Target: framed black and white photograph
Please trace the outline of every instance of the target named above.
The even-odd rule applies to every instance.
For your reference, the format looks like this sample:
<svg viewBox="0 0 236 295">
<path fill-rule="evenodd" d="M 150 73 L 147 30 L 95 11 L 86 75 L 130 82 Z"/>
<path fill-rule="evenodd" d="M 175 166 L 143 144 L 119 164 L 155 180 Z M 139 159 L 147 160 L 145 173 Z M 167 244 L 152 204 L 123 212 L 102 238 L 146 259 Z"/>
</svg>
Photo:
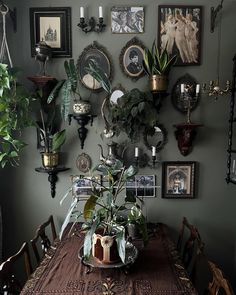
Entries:
<svg viewBox="0 0 236 295">
<path fill-rule="evenodd" d="M 32 56 L 35 56 L 35 45 L 42 41 L 52 48 L 52 57 L 71 57 L 72 55 L 71 27 L 71 7 L 41 7 L 39 8 L 30 8 L 30 21 L 31 43 L 31 52 Z"/>
<path fill-rule="evenodd" d="M 156 188 L 155 175 L 135 175 L 134 178 L 130 179 L 126 182 L 126 195 L 129 196 L 129 195 L 141 197 L 155 197 L 156 195 Z"/>
<path fill-rule="evenodd" d="M 143 58 L 144 50 L 145 46 L 143 44 L 138 38 L 134 37 L 129 41 L 126 44 L 122 49 L 121 51 L 119 61 L 120 59 L 120 65 L 122 70 L 124 74 L 132 79 L 136 80 L 145 75 L 144 69 L 143 66 Z"/>
<path fill-rule="evenodd" d="M 112 78 L 112 71 L 113 69 L 110 57 L 106 49 L 102 46 L 96 42 L 94 40 L 93 44 L 90 45 L 85 48 L 79 57 L 77 63 L 77 69 L 80 81 L 81 81 L 82 85 L 89 89 L 93 91 L 98 91 L 102 90 L 102 88 L 101 84 L 90 75 L 86 70 L 89 66 L 90 61 L 93 60 L 97 63 L 99 67 L 101 67 L 111 82 Z"/>
<path fill-rule="evenodd" d="M 200 65 L 201 61 L 200 59 L 201 55 L 201 38 L 202 16 L 202 6 L 182 5 L 160 5 L 158 8 L 158 44 L 162 51 L 165 47 L 170 56 L 177 54 L 178 58 L 176 65 Z"/>
<path fill-rule="evenodd" d="M 88 197 L 90 196 L 92 192 L 92 188 L 95 187 L 98 189 L 102 188 L 101 187 L 101 176 L 99 175 L 91 177 L 92 176 L 80 175 L 76 175 L 71 177 L 72 183 L 72 192 L 73 196 L 78 197 L 84 197 L 82 196 Z"/>
<path fill-rule="evenodd" d="M 112 7 L 111 12 L 111 29 L 112 33 L 143 33 L 144 31 L 144 7 L 140 6 L 136 7 L 137 6 L 127 6 L 125 7 Z"/>
<path fill-rule="evenodd" d="M 190 161 L 192 162 L 186 162 L 179 161 L 175 162 L 163 162 L 162 171 L 162 198 L 174 198 L 178 199 L 183 198 L 181 199 L 194 198 L 195 196 L 195 189 L 196 167 L 196 162 Z"/>
</svg>

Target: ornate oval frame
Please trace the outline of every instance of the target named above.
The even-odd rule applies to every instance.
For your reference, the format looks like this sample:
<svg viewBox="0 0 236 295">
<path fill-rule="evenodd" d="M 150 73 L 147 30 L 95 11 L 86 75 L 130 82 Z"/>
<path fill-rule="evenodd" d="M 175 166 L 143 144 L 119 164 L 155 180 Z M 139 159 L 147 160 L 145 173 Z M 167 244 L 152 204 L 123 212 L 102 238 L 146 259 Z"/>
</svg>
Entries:
<svg viewBox="0 0 236 295">
<path fill-rule="evenodd" d="M 126 43 L 126 44 L 122 49 L 119 58 L 120 67 L 125 75 L 133 80 L 137 80 L 145 75 L 145 72 L 143 66 L 143 54 L 145 47 L 143 43 L 136 37 L 135 37 Z M 132 50 L 134 51 L 134 55 L 136 53 L 138 57 L 138 66 L 131 61 L 131 62 L 127 62 L 130 61 L 130 56 Z M 141 57 L 141 62 L 139 61 L 140 59 Z"/>
<path fill-rule="evenodd" d="M 97 92 L 101 91 L 103 89 L 102 86 L 96 85 L 96 83 L 89 73 L 87 73 L 84 69 L 84 68 L 88 66 L 89 61 L 89 57 L 95 59 L 98 63 L 104 70 L 108 77 L 110 81 L 112 81 L 113 75 L 113 66 L 111 60 L 111 58 L 109 54 L 105 48 L 95 41 L 92 44 L 84 48 L 77 61 L 77 71 L 79 78 L 80 81 L 83 86 L 92 91 Z"/>
</svg>

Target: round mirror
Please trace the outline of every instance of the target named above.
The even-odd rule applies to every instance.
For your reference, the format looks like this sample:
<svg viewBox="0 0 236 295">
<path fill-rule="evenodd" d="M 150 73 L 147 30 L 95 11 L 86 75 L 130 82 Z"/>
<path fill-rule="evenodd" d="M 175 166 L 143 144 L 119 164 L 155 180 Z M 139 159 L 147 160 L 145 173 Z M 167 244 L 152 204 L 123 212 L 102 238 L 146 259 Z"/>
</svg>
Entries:
<svg viewBox="0 0 236 295">
<path fill-rule="evenodd" d="M 153 145 L 154 146 L 156 147 L 156 152 L 159 152 L 164 146 L 167 142 L 168 138 L 167 137 L 167 131 L 162 124 L 157 123 L 154 127 L 150 128 L 145 130 L 144 135 L 144 142 L 147 148 L 151 150 Z"/>
<path fill-rule="evenodd" d="M 123 96 L 125 93 L 125 92 L 124 88 L 120 85 L 112 89 L 112 92 L 110 96 L 110 102 L 112 105 L 116 105 L 119 98 Z"/>
</svg>

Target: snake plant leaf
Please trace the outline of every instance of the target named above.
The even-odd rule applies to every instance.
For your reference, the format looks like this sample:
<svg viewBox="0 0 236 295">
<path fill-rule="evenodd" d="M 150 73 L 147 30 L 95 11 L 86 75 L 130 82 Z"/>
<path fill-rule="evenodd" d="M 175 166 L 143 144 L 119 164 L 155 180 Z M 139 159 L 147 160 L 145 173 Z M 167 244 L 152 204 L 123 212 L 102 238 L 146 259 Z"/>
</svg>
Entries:
<svg viewBox="0 0 236 295">
<path fill-rule="evenodd" d="M 78 82 L 78 78 L 76 69 L 75 64 L 73 59 L 71 59 L 70 58 L 68 67 L 69 69 L 69 73 L 70 73 L 68 77 L 70 79 L 72 87 L 72 91 L 75 92 L 76 92 Z"/>
<path fill-rule="evenodd" d="M 70 80 L 66 80 L 62 87 L 62 95 L 61 110 L 61 114 L 64 119 L 64 121 L 66 121 L 69 113 L 70 108 L 71 90 L 72 85 Z"/>
<path fill-rule="evenodd" d="M 61 146 L 65 143 L 66 137 L 66 133 L 65 129 L 64 129 L 60 131 L 55 133 L 53 136 L 52 141 L 52 151 L 54 152 L 59 150 Z"/>
<path fill-rule="evenodd" d="M 47 101 L 48 104 L 52 102 L 58 95 L 60 91 L 60 90 L 64 84 L 65 82 L 65 80 L 61 80 L 63 81 L 59 81 L 53 89 L 49 95 Z"/>
</svg>

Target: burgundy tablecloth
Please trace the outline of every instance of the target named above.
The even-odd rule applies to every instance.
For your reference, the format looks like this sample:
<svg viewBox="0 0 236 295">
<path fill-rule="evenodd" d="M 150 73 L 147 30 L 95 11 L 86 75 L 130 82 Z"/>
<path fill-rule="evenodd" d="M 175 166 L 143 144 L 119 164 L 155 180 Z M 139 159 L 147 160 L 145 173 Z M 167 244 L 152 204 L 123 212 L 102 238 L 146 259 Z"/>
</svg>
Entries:
<svg viewBox="0 0 236 295">
<path fill-rule="evenodd" d="M 32 277 L 26 284 L 20 295 L 34 294 L 37 295 L 41 294 L 88 295 L 126 295 L 187 294 L 197 294 L 183 267 L 175 249 L 173 242 L 170 240 L 163 225 L 158 225 L 158 230 L 151 238 L 147 247 L 139 251 L 138 257 L 136 261 L 132 266 L 127 274 L 121 269 L 102 269 L 96 268 L 89 274 L 85 273 L 88 269 L 83 265 L 78 257 L 78 252 L 83 242 L 83 238 L 74 236 L 66 239 L 56 245 L 56 250 L 52 250 L 35 272 Z"/>
</svg>

